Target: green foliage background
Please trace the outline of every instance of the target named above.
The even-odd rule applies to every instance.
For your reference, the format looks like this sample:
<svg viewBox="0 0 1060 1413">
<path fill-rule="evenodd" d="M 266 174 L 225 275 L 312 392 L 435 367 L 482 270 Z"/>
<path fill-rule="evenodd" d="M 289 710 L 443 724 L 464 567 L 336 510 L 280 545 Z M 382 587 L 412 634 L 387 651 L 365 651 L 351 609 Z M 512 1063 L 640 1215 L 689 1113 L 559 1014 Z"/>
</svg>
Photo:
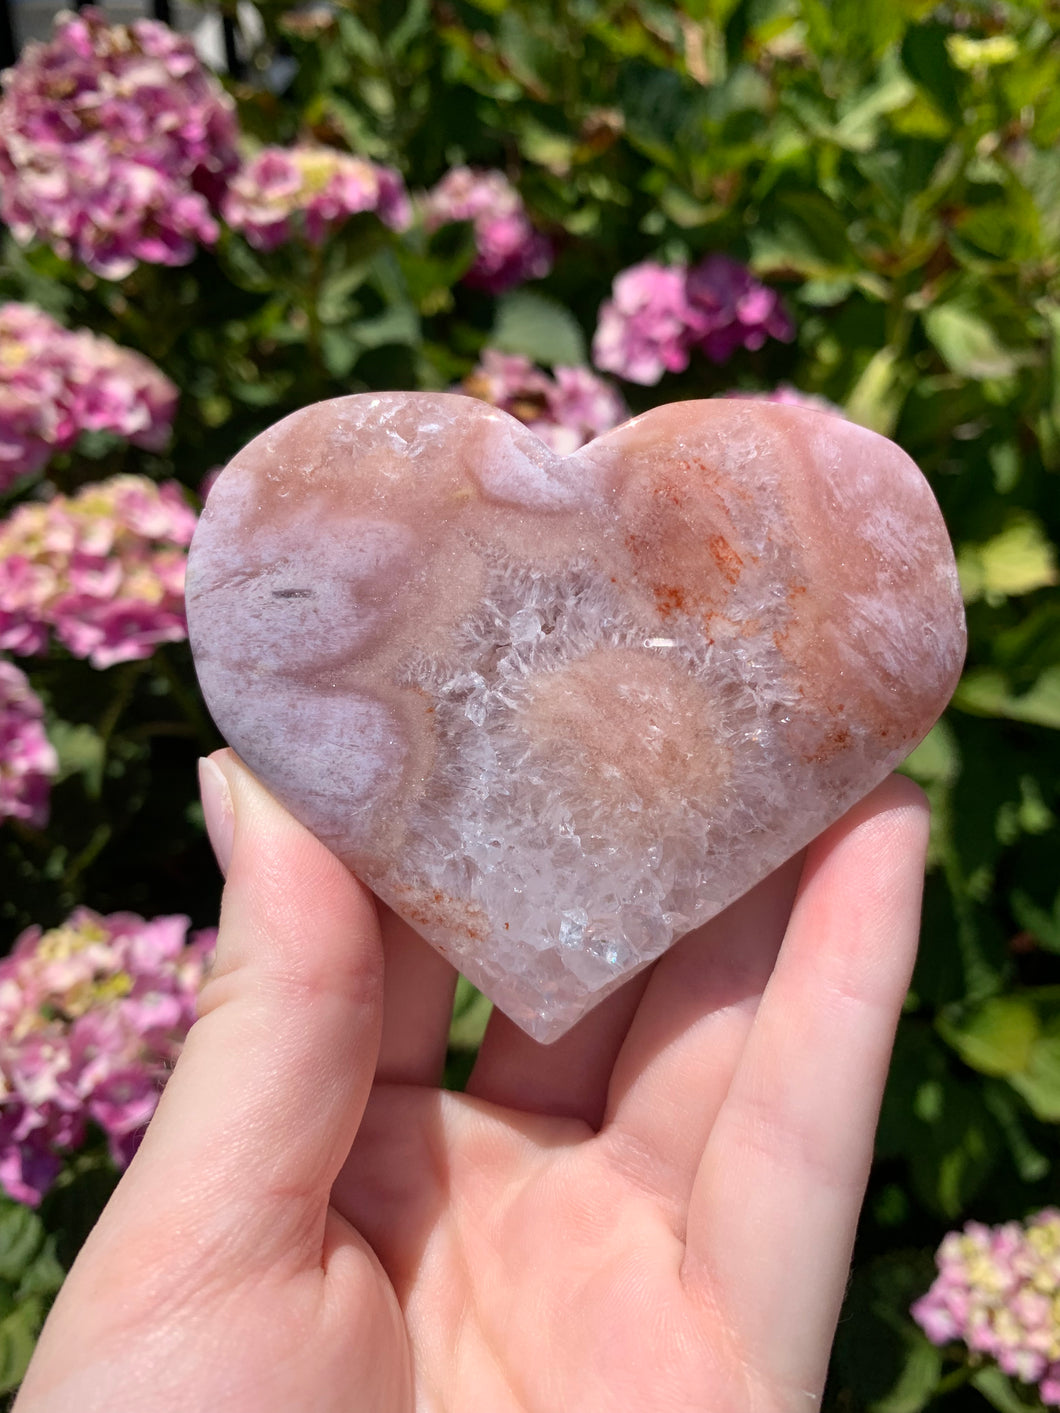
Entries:
<svg viewBox="0 0 1060 1413">
<path fill-rule="evenodd" d="M 398 166 L 415 190 L 460 161 L 507 170 L 560 251 L 552 276 L 496 300 L 458 285 L 474 254 L 467 227 L 395 237 L 369 216 L 355 219 L 320 252 L 296 244 L 264 257 L 231 234 L 183 270 L 144 267 L 119 284 L 97 280 L 45 250 L 4 246 L 0 296 L 33 300 L 71 325 L 85 324 L 151 356 L 182 388 L 172 451 L 153 456 L 100 437 L 55 463 L 48 475 L 64 491 L 124 468 L 199 486 L 203 475 L 278 416 L 321 397 L 370 388 L 442 388 L 468 372 L 487 343 L 549 363 L 582 362 L 613 275 L 641 259 L 690 260 L 720 249 L 783 290 L 798 325 L 797 340 L 626 392 L 633 407 L 785 382 L 834 400 L 853 418 L 895 438 L 930 476 L 957 546 L 971 629 L 968 668 L 951 710 L 906 766 L 933 798 L 934 822 L 921 957 L 901 1028 L 826 1406 L 835 1410 L 1035 1406 L 1029 1392 L 928 1345 L 906 1313 L 932 1276 L 931 1254 L 945 1230 L 966 1220 L 1023 1217 L 1060 1193 L 1060 621 L 1056 545 L 1060 539 L 1060 9 L 1056 3 L 937 4 L 921 0 L 350 0 L 331 11 L 293 11 L 263 0 L 264 38 L 244 79 L 230 81 L 246 130 L 271 143 L 313 137 Z M 79 901 L 101 910 L 188 911 L 198 926 L 216 921 L 218 887 L 194 793 L 194 757 L 218 743 L 197 697 L 188 651 L 167 646 L 147 662 L 96 672 L 57 653 L 32 666 L 64 768 L 45 835 L 8 824 L 0 833 L 3 939 L 32 921 L 54 925 Z M 60 1267 L 106 1181 L 87 1159 L 35 1216 L 0 1211 L 0 1382 L 12 1386 Z M 462 991 L 450 1075 L 465 1074 L 484 1022 L 481 1001 Z M 272 64 L 294 58 L 281 95 L 261 82 Z"/>
</svg>

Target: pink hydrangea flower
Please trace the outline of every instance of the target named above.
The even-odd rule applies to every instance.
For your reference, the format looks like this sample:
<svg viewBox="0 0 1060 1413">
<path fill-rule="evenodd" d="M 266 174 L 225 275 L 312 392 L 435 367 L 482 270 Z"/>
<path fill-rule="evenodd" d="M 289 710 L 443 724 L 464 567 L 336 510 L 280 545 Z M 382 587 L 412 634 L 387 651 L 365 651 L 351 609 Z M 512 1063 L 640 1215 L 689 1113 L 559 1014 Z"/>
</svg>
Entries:
<svg viewBox="0 0 1060 1413">
<path fill-rule="evenodd" d="M 429 232 L 451 222 L 469 222 L 473 225 L 477 256 L 464 278 L 466 283 L 496 295 L 528 280 L 542 278 L 550 272 L 553 254 L 551 242 L 533 227 L 519 193 L 502 172 L 493 170 L 482 171 L 462 166 L 450 170 L 423 199 L 422 208 L 426 226 Z"/>
<path fill-rule="evenodd" d="M 110 431 L 148 449 L 159 449 L 168 438 L 178 396 L 176 387 L 145 357 L 85 330 L 69 332 L 37 307 L 10 302 L 0 306 L 0 492 L 20 476 L 38 471 L 57 452 L 70 448 L 83 431 Z"/>
<path fill-rule="evenodd" d="M 104 1129 L 114 1161 L 123 1167 L 129 1161 L 195 1016 L 196 998 L 217 933 L 211 928 L 188 937 L 188 918 L 174 915 L 149 920 L 124 912 L 105 917 L 82 908 L 51 932 L 33 926 L 19 937 L 11 956 L 0 962 L 0 1184 L 14 1200 L 36 1206 L 59 1172 L 64 1154 L 83 1143 L 89 1121 Z"/>
<path fill-rule="evenodd" d="M 516 417 L 558 453 L 566 455 L 625 420 L 629 415 L 625 403 L 612 386 L 585 367 L 556 367 L 552 378 L 523 357 L 486 349 L 479 365 L 461 384 L 462 391 L 491 403 Z"/>
<path fill-rule="evenodd" d="M 212 212 L 229 171 L 236 165 L 236 124 L 232 102 L 200 63 L 191 41 L 153 20 L 139 20 L 129 26 L 108 25 L 102 11 L 89 7 L 76 14 L 60 13 L 50 42 L 27 44 L 17 64 L 5 74 L 5 92 L 0 104 L 0 214 L 21 244 L 39 238 L 108 279 L 121 279 L 141 261 L 169 265 L 188 263 L 198 243 L 213 244 L 219 231 Z"/>
<path fill-rule="evenodd" d="M 7 818 L 21 819 L 38 828 L 47 823 L 50 783 L 58 769 L 58 758 L 43 729 L 43 707 L 24 674 L 12 663 L 0 659 L 0 820 Z"/>
<path fill-rule="evenodd" d="M 714 362 L 723 362 L 738 348 L 759 349 L 768 337 L 787 340 L 794 336 L 794 326 L 781 305 L 778 295 L 755 279 L 745 267 L 723 255 L 712 255 L 691 270 L 683 266 L 666 267 L 650 260 L 629 268 L 614 279 L 611 298 L 602 305 L 593 345 L 593 360 L 596 366 L 643 385 L 654 385 L 665 372 L 682 372 L 688 365 L 692 351 L 698 349 Z"/>
<path fill-rule="evenodd" d="M 19 653 L 35 653 L 45 650 L 51 631 L 75 656 L 89 659 L 95 668 L 149 656 L 157 644 L 186 638 L 183 592 L 186 554 L 197 519 L 175 482 L 158 486 L 142 477 L 120 476 L 82 489 L 74 497 L 56 496 L 50 502 L 20 505 L 0 527 L 0 647 Z"/>
<path fill-rule="evenodd" d="M 692 314 L 686 295 L 686 270 L 682 267 L 669 268 L 648 260 L 617 275 L 612 288 L 612 298 L 602 306 L 593 345 L 593 360 L 596 366 L 643 385 L 653 385 L 667 372 L 683 371 L 689 363 Z"/>
<path fill-rule="evenodd" d="M 1025 1383 L 1038 1383 L 1039 1396 L 1046 1405 L 1060 1407 L 1060 1209 L 1044 1209 L 1024 1223 L 1010 1222 L 994 1227 L 970 1221 L 961 1232 L 950 1232 L 944 1239 L 935 1258 L 939 1274 L 928 1292 L 912 1305 L 912 1314 L 931 1341 L 940 1345 L 960 1340 L 973 1352 L 994 1358 L 1003 1372 Z"/>
<path fill-rule="evenodd" d="M 250 244 L 261 250 L 270 250 L 293 239 L 298 218 L 310 243 L 320 244 L 328 233 L 348 217 L 364 211 L 375 212 L 383 223 L 396 230 L 405 230 L 411 222 L 411 206 L 402 178 L 397 171 L 330 148 L 306 145 L 287 148 L 266 146 L 235 174 L 221 205 L 226 223 L 243 233 Z"/>
</svg>

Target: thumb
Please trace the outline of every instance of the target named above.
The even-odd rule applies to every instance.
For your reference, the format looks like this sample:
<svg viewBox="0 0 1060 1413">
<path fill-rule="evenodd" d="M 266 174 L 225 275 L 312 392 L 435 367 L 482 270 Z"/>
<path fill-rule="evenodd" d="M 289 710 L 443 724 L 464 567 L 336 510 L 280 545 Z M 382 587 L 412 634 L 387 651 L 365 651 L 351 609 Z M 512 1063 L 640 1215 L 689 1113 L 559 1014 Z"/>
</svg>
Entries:
<svg viewBox="0 0 1060 1413">
<path fill-rule="evenodd" d="M 227 876 L 214 965 L 201 995 L 199 1013 L 146 1136 L 112 1203 L 120 1231 L 135 1207 L 152 1217 L 188 1223 L 195 1247 L 257 1266 L 319 1253 L 330 1188 L 355 1138 L 371 1086 L 379 1047 L 382 1012 L 382 952 L 373 897 L 321 843 L 280 807 L 231 752 L 223 751 L 202 762 L 203 803 L 211 838 Z"/>
</svg>

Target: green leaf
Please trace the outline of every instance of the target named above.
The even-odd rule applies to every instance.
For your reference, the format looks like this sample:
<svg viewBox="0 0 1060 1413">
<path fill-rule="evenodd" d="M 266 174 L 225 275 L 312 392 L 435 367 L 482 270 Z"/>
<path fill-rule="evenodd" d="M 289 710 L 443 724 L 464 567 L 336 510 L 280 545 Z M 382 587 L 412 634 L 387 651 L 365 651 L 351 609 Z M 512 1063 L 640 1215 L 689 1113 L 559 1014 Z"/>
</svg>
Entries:
<svg viewBox="0 0 1060 1413">
<path fill-rule="evenodd" d="M 16 1388 L 25 1372 L 50 1300 L 62 1283 L 64 1272 L 56 1258 L 53 1239 L 48 1236 L 43 1219 L 31 1208 L 4 1198 L 0 1203 L 0 1394 Z"/>
<path fill-rule="evenodd" d="M 379 38 L 354 14 L 347 10 L 339 12 L 339 32 L 343 49 L 366 66 L 371 67 L 376 65 L 383 59 Z"/>
<path fill-rule="evenodd" d="M 534 97 L 545 100 L 551 97 L 550 90 L 557 77 L 557 44 L 526 22 L 514 7 L 506 6 L 501 15 L 497 33 L 498 50 L 512 74 Z"/>
<path fill-rule="evenodd" d="M 580 326 L 566 308 L 553 298 L 520 288 L 500 299 L 490 343 L 503 352 L 521 355 L 546 366 L 576 366 L 586 362 L 585 342 Z"/>
<path fill-rule="evenodd" d="M 916 1185 L 932 1206 L 949 1219 L 957 1217 L 984 1186 L 996 1163 L 996 1129 L 966 1116 L 966 1122 L 962 1132 L 944 1146 L 925 1145 L 912 1155 L 911 1167 Z"/>
<path fill-rule="evenodd" d="M 659 194 L 659 207 L 672 222 L 681 229 L 702 229 L 724 214 L 724 207 L 717 203 L 705 203 L 697 200 L 677 185 L 670 185 Z"/>
<path fill-rule="evenodd" d="M 993 997 L 962 1014 L 941 1013 L 936 1024 L 939 1032 L 969 1066 L 984 1074 L 1005 1079 L 1043 1122 L 1060 1123 L 1060 1016 L 1056 1012 L 1057 988 L 1040 987 L 1021 994 Z"/>
<path fill-rule="evenodd" d="M 983 544 L 961 546 L 958 556 L 958 568 L 965 602 L 971 603 L 983 597 L 992 604 L 1009 597 L 1026 594 L 1057 582 L 1056 550 L 1046 535 L 1039 521 L 1023 511 L 1009 514 L 1004 530 Z"/>
<path fill-rule="evenodd" d="M 975 715 L 1001 717 L 1060 730 L 1060 665 L 1045 670 L 1030 690 L 1020 695 L 1014 693 L 1002 672 L 989 668 L 974 669 L 965 674 L 954 695 L 953 704 L 962 710 Z"/>
<path fill-rule="evenodd" d="M 318 302 L 318 313 L 324 323 L 333 324 L 341 322 L 348 317 L 352 306 L 352 296 L 363 284 L 369 273 L 369 262 L 359 261 L 344 265 L 322 282 Z"/>
<path fill-rule="evenodd" d="M 1012 263 L 1032 259 L 1040 249 L 1041 235 L 1039 214 L 1031 195 L 1021 183 L 1011 179 L 1006 183 L 1003 199 L 976 206 L 956 220 L 955 227 L 962 239 L 997 259 Z"/>
<path fill-rule="evenodd" d="M 409 296 L 425 314 L 437 312 L 441 308 L 447 308 L 451 302 L 451 289 L 469 269 L 475 258 L 476 250 L 473 226 L 470 222 L 454 222 L 442 226 L 428 238 L 425 248 L 413 250 L 400 246 L 392 253 Z"/>
<path fill-rule="evenodd" d="M 945 43 L 948 55 L 955 68 L 968 73 L 979 68 L 990 68 L 1010 63 L 1020 55 L 1019 41 L 1013 35 L 994 35 L 984 39 L 979 39 L 960 33 L 947 35 Z"/>
<path fill-rule="evenodd" d="M 50 1298 L 56 1294 L 64 1281 L 66 1273 L 56 1254 L 54 1238 L 49 1236 L 40 1252 L 26 1271 L 18 1285 L 17 1296 L 19 1301 L 34 1295 Z"/>
<path fill-rule="evenodd" d="M 409 304 L 395 304 L 374 318 L 360 321 L 352 325 L 351 333 L 360 350 L 371 349 L 393 344 L 412 346 L 418 345 L 420 337 L 420 325 L 416 310 Z"/>
<path fill-rule="evenodd" d="M 432 20 L 430 0 L 406 0 L 402 17 L 397 23 L 387 27 L 388 32 L 384 34 L 383 45 L 390 58 L 398 58 L 410 46 L 411 42 L 429 29 Z"/>
<path fill-rule="evenodd" d="M 42 1220 L 32 1209 L 16 1202 L 4 1200 L 0 1207 L 0 1280 L 17 1283 L 40 1251 L 46 1235 Z"/>
<path fill-rule="evenodd" d="M 957 1052 L 966 1064 L 984 1074 L 1009 1078 L 1028 1067 L 1039 1032 L 1039 1020 L 1035 1008 L 1024 999 L 1008 996 L 990 998 L 973 1009 L 958 1021 L 951 1020 L 944 1012 L 938 1019 L 937 1026 L 941 1035 Z"/>
<path fill-rule="evenodd" d="M 983 1088 L 984 1101 L 998 1124 L 1022 1181 L 1029 1183 L 1038 1182 L 1051 1171 L 1052 1164 L 1047 1156 L 1036 1148 L 1029 1138 L 1023 1121 L 1025 1112 L 1008 1085 L 988 1082 Z"/>
<path fill-rule="evenodd" d="M 219 248 L 227 277 L 240 289 L 257 293 L 266 293 L 274 290 L 275 278 L 266 259 L 260 255 L 240 236 L 232 232 L 223 232 Z"/>
<path fill-rule="evenodd" d="M 890 436 L 895 429 L 905 394 L 902 363 L 898 350 L 889 347 L 878 350 L 869 361 L 846 400 L 846 411 L 850 420 L 886 436 Z"/>
<path fill-rule="evenodd" d="M 618 104 L 625 117 L 626 129 L 629 139 L 664 169 L 672 170 L 678 165 L 679 153 L 677 137 L 689 114 L 689 87 L 677 73 L 656 68 L 639 60 L 631 60 L 620 67 L 616 93 Z"/>
<path fill-rule="evenodd" d="M 970 1383 L 998 1413 L 1028 1413 L 1029 1408 L 1033 1410 L 1034 1404 L 1029 1405 L 1016 1393 L 1009 1378 L 995 1364 L 975 1371 L 971 1378 Z"/>
<path fill-rule="evenodd" d="M 43 1302 L 37 1298 L 30 1298 L 12 1311 L 0 1321 L 0 1392 L 8 1392 L 18 1387 L 24 1376 L 34 1349 L 44 1315 Z"/>
<path fill-rule="evenodd" d="M 710 19 L 719 27 L 724 26 L 735 9 L 740 4 L 740 0 L 682 0 L 680 8 L 694 19 L 699 21 Z"/>
<path fill-rule="evenodd" d="M 932 22 L 908 27 L 901 49 L 901 59 L 906 70 L 940 109 L 954 121 L 960 121 L 962 113 L 957 78 L 951 63 L 946 44 L 949 33 L 944 25 Z"/>
<path fill-rule="evenodd" d="M 575 137 L 546 126 L 532 116 L 523 115 L 518 134 L 520 150 L 528 160 L 545 167 L 554 174 L 562 177 L 569 175 L 579 146 Z"/>
<path fill-rule="evenodd" d="M 1003 346 L 995 332 L 983 317 L 965 305 L 954 302 L 933 307 L 924 312 L 923 319 L 927 335 L 949 368 L 961 376 L 979 380 L 1008 377 L 1018 369 L 1021 360 L 1014 351 Z"/>
<path fill-rule="evenodd" d="M 828 198 L 817 192 L 789 192 L 778 197 L 771 216 L 763 216 L 759 225 L 751 234 L 751 268 L 759 275 L 781 272 L 794 272 L 815 279 L 835 278 L 844 273 L 858 268 L 859 263 L 850 243 L 848 219 Z"/>
<path fill-rule="evenodd" d="M 320 333 L 320 351 L 326 369 L 333 377 L 340 380 L 346 378 L 351 372 L 360 349 L 348 327 L 323 327 Z"/>
<path fill-rule="evenodd" d="M 960 769 L 960 755 L 953 729 L 944 718 L 936 723 L 928 735 L 914 750 L 902 765 L 903 772 L 922 784 L 951 784 L 956 778 Z"/>
<path fill-rule="evenodd" d="M 1041 302 L 1039 308 L 1045 319 L 1049 337 L 1049 387 L 1042 417 L 1048 417 L 1054 433 L 1060 432 L 1060 305 L 1051 300 Z M 1060 167 L 1057 168 L 1054 200 L 1051 204 L 1056 218 L 1060 218 Z"/>
<path fill-rule="evenodd" d="M 845 1300 L 836 1339 L 833 1370 L 848 1397 L 853 1396 L 850 1407 L 877 1413 L 918 1413 L 929 1404 L 938 1384 L 943 1365 L 943 1353 L 928 1342 L 908 1314 L 911 1303 L 929 1287 L 934 1269 L 929 1255 L 918 1251 L 891 1252 L 856 1270 Z"/>
<path fill-rule="evenodd" d="M 932 1402 L 941 1376 L 943 1364 L 942 1352 L 925 1338 L 914 1339 L 911 1335 L 907 1355 L 898 1380 L 887 1395 L 871 1404 L 872 1413 L 918 1413 Z"/>
<path fill-rule="evenodd" d="M 85 790 L 90 798 L 97 799 L 100 795 L 105 754 L 104 742 L 97 732 L 86 724 L 74 724 L 59 719 L 48 722 L 48 736 L 58 755 L 59 761 L 58 782 L 81 773 L 85 778 Z"/>
<path fill-rule="evenodd" d="M 1020 889 L 1015 889 L 1009 899 L 1014 916 L 1021 927 L 1031 934 L 1039 945 L 1045 950 L 1060 954 L 1060 890 L 1056 895 L 1051 913 L 1036 904 L 1027 893 Z"/>
<path fill-rule="evenodd" d="M 492 1009 L 492 1003 L 463 977 L 458 978 L 448 1042 L 450 1049 L 465 1051 L 476 1051 L 481 1043 Z"/>
<path fill-rule="evenodd" d="M 995 1120 L 982 1104 L 981 1080 L 956 1066 L 934 1027 L 910 1018 L 899 1028 L 892 1066 L 882 1108 L 877 1139 L 877 1154 L 886 1161 L 902 1160 L 908 1167 L 914 1193 L 928 1210 L 950 1221 L 966 1210 L 994 1168 L 1002 1145 Z"/>
<path fill-rule="evenodd" d="M 833 130 L 834 140 L 849 151 L 868 152 L 878 143 L 879 118 L 907 105 L 917 95 L 914 83 L 895 65 L 889 65 L 880 82 L 866 89 L 858 91 L 854 100 L 843 107 L 842 115 Z"/>
<path fill-rule="evenodd" d="M 1034 1045 L 1026 1068 L 1022 1073 L 1009 1075 L 1008 1081 L 1024 1099 L 1038 1118 L 1047 1123 L 1060 1123 L 1060 1033 L 1041 1037 Z"/>
</svg>

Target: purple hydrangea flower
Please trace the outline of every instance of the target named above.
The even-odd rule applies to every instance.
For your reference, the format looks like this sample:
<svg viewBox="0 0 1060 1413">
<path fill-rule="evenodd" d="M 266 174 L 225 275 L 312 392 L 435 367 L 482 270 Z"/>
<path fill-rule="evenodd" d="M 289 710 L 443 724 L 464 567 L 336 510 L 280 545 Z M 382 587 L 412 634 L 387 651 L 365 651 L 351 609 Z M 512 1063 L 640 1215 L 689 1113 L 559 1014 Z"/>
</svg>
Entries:
<svg viewBox="0 0 1060 1413">
<path fill-rule="evenodd" d="M 757 351 L 769 337 L 788 342 L 794 337 L 794 325 L 782 306 L 779 295 L 753 277 L 743 265 L 721 254 L 713 254 L 687 273 L 686 292 L 692 312 L 692 340 L 712 362 L 726 362 L 739 347 Z"/>
<path fill-rule="evenodd" d="M 625 420 L 629 414 L 623 400 L 611 385 L 585 367 L 556 367 L 552 378 L 524 357 L 486 349 L 479 365 L 460 385 L 463 391 L 488 402 L 515 416 L 558 453 L 566 455 Z"/>
<path fill-rule="evenodd" d="M 70 448 L 84 431 L 110 431 L 148 449 L 159 449 L 168 438 L 178 396 L 176 387 L 146 357 L 86 331 L 68 332 L 40 309 L 26 304 L 10 303 L 0 306 L 0 492 L 20 476 L 40 470 L 55 453 Z"/>
<path fill-rule="evenodd" d="M 432 231 L 447 223 L 468 221 L 473 225 L 477 256 L 464 278 L 469 285 L 496 295 L 528 280 L 545 277 L 552 268 L 552 243 L 532 226 L 520 194 L 501 171 L 481 171 L 462 166 L 450 170 L 422 200 L 423 215 L 428 230 Z"/>
<path fill-rule="evenodd" d="M 7 818 L 20 819 L 40 829 L 47 821 L 50 784 L 58 769 L 58 758 L 43 729 L 43 707 L 25 675 L 12 663 L 0 659 L 0 820 Z"/>
<path fill-rule="evenodd" d="M 82 489 L 74 497 L 56 496 L 49 502 L 20 505 L 0 526 L 0 646 L 16 653 L 43 652 L 51 631 L 76 656 L 88 659 L 95 668 L 150 656 L 157 644 L 186 638 L 183 592 L 186 554 L 197 519 L 175 482 L 158 486 L 142 477 L 120 476 Z"/>
<path fill-rule="evenodd" d="M 166 265 L 187 264 L 198 243 L 213 244 L 219 231 L 212 210 L 236 161 L 236 126 L 232 102 L 201 64 L 190 41 L 151 19 L 111 27 L 99 9 L 87 8 L 78 14 L 60 13 L 50 42 L 27 44 L 17 64 L 5 74 L 5 92 L 0 104 L 0 214 L 21 244 L 39 238 L 108 279 L 122 279 L 141 261 Z"/>
<path fill-rule="evenodd" d="M 759 349 L 768 337 L 787 340 L 794 336 L 794 326 L 782 306 L 778 295 L 755 279 L 745 267 L 723 255 L 712 255 L 691 270 L 683 266 L 666 267 L 650 260 L 624 270 L 613 282 L 612 296 L 601 308 L 593 346 L 593 360 L 597 367 L 644 385 L 654 385 L 665 372 L 682 372 L 688 365 L 692 351 L 698 349 L 714 362 L 723 362 L 738 348 Z"/>
<path fill-rule="evenodd" d="M 89 1121 L 105 1130 L 113 1160 L 122 1167 L 129 1161 L 195 1016 L 196 998 L 216 935 L 212 928 L 187 938 L 188 918 L 174 915 L 150 920 L 122 912 L 105 918 L 82 907 L 61 926 L 46 932 L 35 926 L 19 936 L 11 956 L 0 962 L 0 1184 L 14 1200 L 36 1206 L 57 1176 L 65 1154 L 82 1144 Z"/>
<path fill-rule="evenodd" d="M 317 245 L 347 217 L 365 211 L 376 212 L 382 222 L 396 230 L 405 230 L 411 222 L 411 206 L 402 178 L 397 171 L 333 149 L 317 146 L 265 147 L 235 174 L 221 205 L 224 221 L 244 234 L 249 243 L 262 250 L 271 250 L 293 239 L 299 216 L 307 240 Z"/>
<path fill-rule="evenodd" d="M 1044 1209 L 1023 1224 L 1014 1221 L 993 1227 L 970 1221 L 961 1232 L 947 1233 L 935 1257 L 939 1273 L 930 1290 L 911 1307 L 913 1316 L 932 1342 L 941 1345 L 960 1340 L 975 1354 L 993 1357 L 1003 1372 L 1023 1382 L 1036 1383 L 1043 1403 L 1060 1408 L 1060 1209 Z"/>
</svg>

